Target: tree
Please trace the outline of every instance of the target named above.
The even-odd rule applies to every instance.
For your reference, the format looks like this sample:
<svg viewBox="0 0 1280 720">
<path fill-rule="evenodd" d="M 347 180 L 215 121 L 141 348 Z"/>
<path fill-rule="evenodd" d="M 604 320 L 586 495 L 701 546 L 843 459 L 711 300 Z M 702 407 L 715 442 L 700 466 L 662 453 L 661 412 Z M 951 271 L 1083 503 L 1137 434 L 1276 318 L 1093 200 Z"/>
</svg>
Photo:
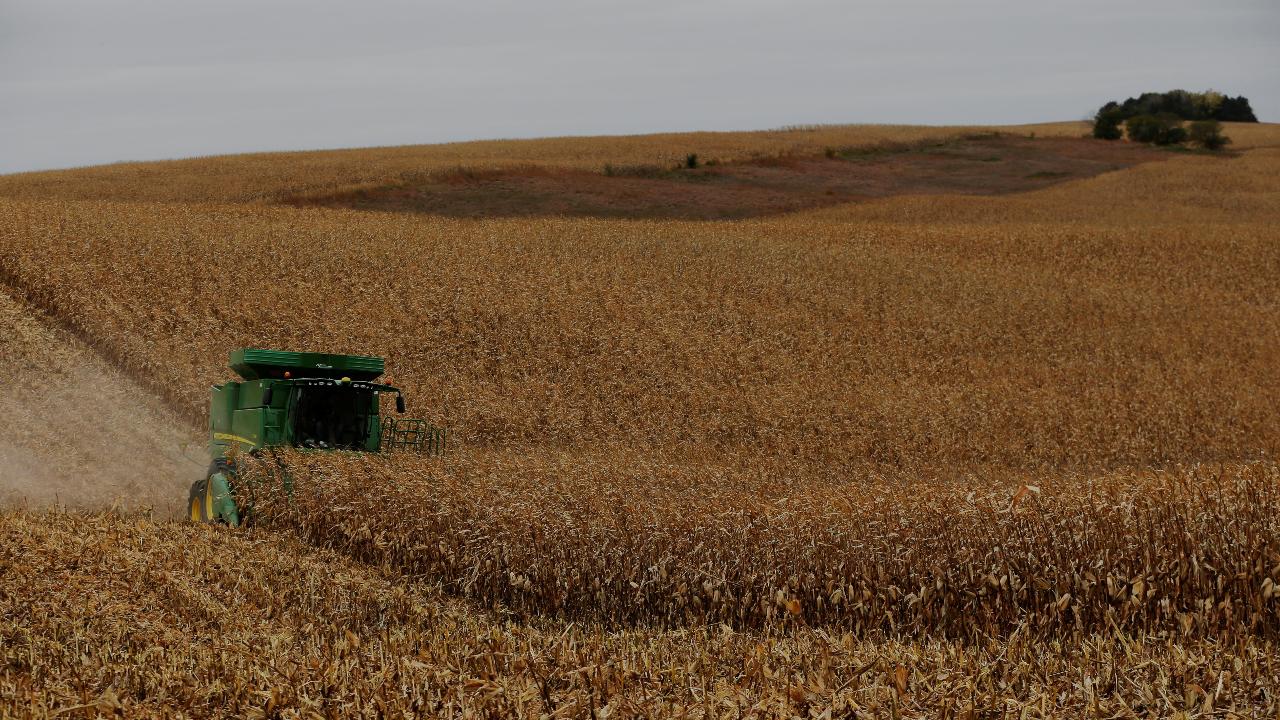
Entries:
<svg viewBox="0 0 1280 720">
<path fill-rule="evenodd" d="M 1188 137 L 1191 142 L 1211 151 L 1215 151 L 1220 149 L 1231 142 L 1230 138 L 1222 134 L 1221 123 L 1216 120 L 1203 120 L 1190 123 Z"/>
<path fill-rule="evenodd" d="M 1187 137 L 1187 130 L 1184 128 L 1179 120 L 1176 124 L 1172 124 L 1162 133 L 1157 138 L 1156 145 L 1173 145 L 1180 144 L 1186 141 Z"/>
<path fill-rule="evenodd" d="M 1155 115 L 1144 114 L 1131 117 L 1127 120 L 1125 129 L 1128 137 L 1132 142 L 1150 143 L 1154 142 L 1160 131 L 1161 126 Z"/>
<path fill-rule="evenodd" d="M 1214 118 L 1219 113 L 1226 96 L 1223 94 L 1214 90 L 1207 90 L 1196 97 L 1196 108 L 1198 117 L 1203 119 Z"/>
<path fill-rule="evenodd" d="M 1107 137 L 1110 133 L 1110 121 L 1099 123 L 1103 116 L 1113 116 L 1117 125 L 1137 116 L 1155 116 L 1170 114 L 1187 121 L 1214 120 L 1225 122 L 1259 122 L 1245 96 L 1232 97 L 1217 91 L 1191 92 L 1183 90 L 1171 90 L 1163 93 L 1148 92 L 1136 97 L 1130 97 L 1122 102 L 1110 101 L 1101 107 L 1095 117 L 1095 137 Z"/>
<path fill-rule="evenodd" d="M 1104 106 L 1095 116 L 1092 134 L 1094 138 L 1108 140 L 1117 140 L 1121 138 L 1122 134 L 1120 126 L 1123 119 L 1117 107 L 1108 108 Z"/>
<path fill-rule="evenodd" d="M 1213 119 L 1229 122 L 1259 122 L 1246 97 L 1240 96 L 1234 98 L 1224 97 Z"/>
<path fill-rule="evenodd" d="M 1186 141 L 1187 132 L 1182 126 L 1182 120 L 1177 116 L 1170 113 L 1163 113 L 1158 115 L 1139 115 L 1128 119 L 1126 123 L 1126 131 L 1130 141 L 1160 145 L 1172 145 Z"/>
</svg>

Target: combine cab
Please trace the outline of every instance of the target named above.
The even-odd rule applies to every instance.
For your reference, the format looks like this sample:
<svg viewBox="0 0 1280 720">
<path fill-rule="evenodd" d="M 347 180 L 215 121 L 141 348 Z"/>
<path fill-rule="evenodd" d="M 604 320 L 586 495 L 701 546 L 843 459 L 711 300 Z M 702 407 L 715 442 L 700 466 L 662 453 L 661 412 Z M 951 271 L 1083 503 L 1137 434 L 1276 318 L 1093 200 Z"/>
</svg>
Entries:
<svg viewBox="0 0 1280 720">
<path fill-rule="evenodd" d="M 231 353 L 230 366 L 243 380 L 213 386 L 210 413 L 210 452 L 213 459 L 206 478 L 193 484 L 189 497 L 189 514 L 191 521 L 222 522 L 235 526 L 241 523 L 247 508 L 237 501 L 233 453 L 252 453 L 264 448 L 287 446 L 319 451 L 338 450 L 372 452 L 394 449 L 443 454 L 447 439 L 446 431 L 419 420 L 398 418 L 380 413 L 382 396 L 394 395 L 397 414 L 405 411 L 404 395 L 395 387 L 375 381 L 384 373 L 384 360 L 373 357 L 244 349 Z"/>
</svg>

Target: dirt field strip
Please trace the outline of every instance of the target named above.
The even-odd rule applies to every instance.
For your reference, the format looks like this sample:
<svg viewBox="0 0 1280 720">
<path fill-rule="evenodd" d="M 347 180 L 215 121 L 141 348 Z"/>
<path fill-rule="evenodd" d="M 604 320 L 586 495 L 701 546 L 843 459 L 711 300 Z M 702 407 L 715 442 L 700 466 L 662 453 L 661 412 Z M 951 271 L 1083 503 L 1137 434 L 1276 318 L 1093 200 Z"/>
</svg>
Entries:
<svg viewBox="0 0 1280 720">
<path fill-rule="evenodd" d="M 4 369 L 4 382 L 0 384 L 0 416 L 6 419 L 0 443 L 0 505 L 65 506 L 76 508 L 149 507 L 166 517 L 183 508 L 186 488 L 203 472 L 207 461 L 200 438 L 164 403 L 106 362 L 72 336 L 57 329 L 30 308 L 18 303 L 0 288 L 0 364 Z"/>
</svg>

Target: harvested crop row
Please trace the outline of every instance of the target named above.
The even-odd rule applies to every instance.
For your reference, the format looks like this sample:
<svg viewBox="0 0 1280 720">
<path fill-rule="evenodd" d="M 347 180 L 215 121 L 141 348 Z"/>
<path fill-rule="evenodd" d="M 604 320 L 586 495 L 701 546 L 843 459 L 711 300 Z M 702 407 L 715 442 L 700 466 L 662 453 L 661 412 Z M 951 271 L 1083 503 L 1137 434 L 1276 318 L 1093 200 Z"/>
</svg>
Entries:
<svg viewBox="0 0 1280 720">
<path fill-rule="evenodd" d="M 202 477 L 208 462 L 203 447 L 195 446 L 191 434 L 182 432 L 180 419 L 170 409 L 69 335 L 56 329 L 50 319 L 13 300 L 0 288 L 0 419 L 0 507 L 11 504 L 62 505 L 90 508 L 149 506 L 163 512 L 179 511 L 190 483 Z"/>
<path fill-rule="evenodd" d="M 1056 480 L 1052 487 L 1020 489 L 898 479 L 831 481 L 759 464 L 735 468 L 679 465 L 623 454 L 576 458 L 464 452 L 448 460 L 287 453 L 242 461 L 261 525 L 291 530 L 311 542 L 521 615 L 593 620 L 615 626 L 725 623 L 736 627 L 765 628 L 803 624 L 895 633 L 932 633 L 969 638 L 1016 631 L 1036 636 L 1064 636 L 1120 628 L 1127 632 L 1204 636 L 1274 635 L 1280 626 L 1280 469 L 1270 463 Z M 285 471 L 293 480 L 293 499 L 282 491 Z"/>
<path fill-rule="evenodd" d="M 0 716 L 9 717 L 546 717 L 795 717 L 830 708 L 834 717 L 976 717 L 1007 714 L 1035 718 L 1212 712 L 1227 717 L 1271 717 L 1277 712 L 1279 647 L 1261 638 L 1215 642 L 1202 638 L 1184 641 L 1135 636 L 1090 636 L 1046 647 L 1022 637 L 965 644 L 934 640 L 902 641 L 798 629 L 789 635 L 755 635 L 714 627 L 675 632 L 607 633 L 579 626 L 523 625 L 498 620 L 372 569 L 274 534 L 227 531 L 108 515 L 40 515 L 0 511 Z"/>
</svg>

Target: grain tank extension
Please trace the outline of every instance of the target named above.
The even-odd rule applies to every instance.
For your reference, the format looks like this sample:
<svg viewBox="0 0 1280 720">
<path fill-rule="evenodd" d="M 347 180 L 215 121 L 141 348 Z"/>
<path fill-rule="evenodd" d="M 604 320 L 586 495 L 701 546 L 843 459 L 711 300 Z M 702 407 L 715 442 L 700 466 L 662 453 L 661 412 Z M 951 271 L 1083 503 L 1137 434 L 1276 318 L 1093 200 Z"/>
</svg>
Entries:
<svg viewBox="0 0 1280 720">
<path fill-rule="evenodd" d="M 236 527 L 251 513 L 245 488 L 238 488 L 232 455 L 239 453 L 255 453 L 270 447 L 294 447 L 310 451 L 380 452 L 395 449 L 442 454 L 446 448 L 447 432 L 422 420 L 400 418 L 382 413 L 381 399 L 393 395 L 397 414 L 405 411 L 404 395 L 397 387 L 377 382 L 384 372 L 384 360 L 376 357 L 251 349 L 232 351 L 229 366 L 241 379 L 212 387 L 209 419 L 211 464 L 205 479 L 194 483 L 189 494 L 189 516 L 192 521 L 223 522 Z"/>
</svg>

